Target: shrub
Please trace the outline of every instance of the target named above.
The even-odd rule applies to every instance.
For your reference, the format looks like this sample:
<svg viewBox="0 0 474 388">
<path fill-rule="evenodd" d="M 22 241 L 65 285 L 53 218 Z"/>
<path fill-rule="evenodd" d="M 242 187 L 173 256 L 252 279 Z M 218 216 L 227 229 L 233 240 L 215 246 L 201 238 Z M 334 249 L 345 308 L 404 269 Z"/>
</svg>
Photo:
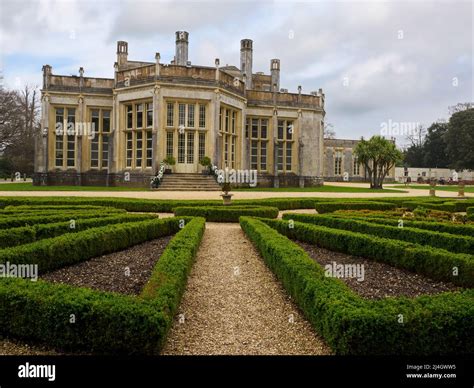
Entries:
<svg viewBox="0 0 474 388">
<path fill-rule="evenodd" d="M 383 238 L 346 230 L 334 229 L 324 226 L 311 225 L 294 221 L 291 229 L 287 221 L 282 221 L 263 219 L 261 220 L 289 237 L 317 245 L 332 250 L 384 262 L 393 266 L 420 273 L 437 280 L 447 281 L 461 286 L 472 287 L 474 283 L 474 261 L 472 255 L 461 253 L 452 253 L 442 249 L 429 247 L 403 241 Z M 458 268 L 458 275 L 453 274 L 454 267 Z M 290 218 L 297 219 L 295 214 Z"/>
<path fill-rule="evenodd" d="M 366 218 L 362 217 L 349 217 L 351 218 L 377 224 L 389 225 L 398 227 L 400 224 L 400 219 L 403 223 L 403 226 L 413 228 L 427 230 L 431 230 L 436 232 L 447 233 L 455 235 L 474 237 L 474 225 L 464 225 L 447 222 L 424 221 L 414 220 L 407 218 L 392 219 L 373 217 L 370 216 Z"/>
<path fill-rule="evenodd" d="M 357 210 L 361 209 L 376 210 L 392 210 L 398 207 L 394 204 L 390 203 L 378 202 L 373 202 L 367 201 L 365 202 L 324 202 L 315 204 L 315 208 L 318 213 L 324 213 L 333 212 L 337 210 Z"/>
<path fill-rule="evenodd" d="M 149 355 L 158 354 L 164 342 L 185 285 L 187 275 L 194 259 L 205 225 L 204 219 L 195 219 L 183 218 L 188 223 L 171 240 L 155 267 L 151 278 L 140 297 L 135 297 L 41 281 L 33 282 L 23 279 L 0 279 L 0 329 L 2 334 L 14 337 L 36 340 L 66 350 L 81 350 L 102 354 L 142 354 Z M 166 219 L 172 233 L 180 229 L 177 220 Z M 75 324 L 70 323 L 71 314 L 75 314 L 76 320 Z M 153 238 L 153 232 L 149 230 L 148 236 Z"/>
<path fill-rule="evenodd" d="M 18 215 L 11 215 L 7 217 L 0 218 L 0 230 L 19 227 L 60 222 L 65 221 L 85 219 L 109 217 L 115 215 L 104 212 L 78 212 L 74 213 L 63 213 L 39 215 L 35 214 L 30 216 L 22 214 Z"/>
<path fill-rule="evenodd" d="M 474 221 L 474 207 L 470 207 L 466 209 L 468 219 Z"/>
<path fill-rule="evenodd" d="M 22 264 L 37 264 L 39 273 L 43 273 L 98 256 L 120 250 L 152 239 L 171 234 L 178 230 L 179 219 L 175 218 L 168 218 L 164 219 L 156 219 L 97 227 L 75 233 L 71 233 L 18 246 L 0 250 L 0 263 L 8 262 Z"/>
<path fill-rule="evenodd" d="M 253 216 L 271 218 L 277 218 L 279 211 L 277 207 L 250 207 L 228 206 L 221 206 L 219 207 L 178 207 L 174 209 L 175 216 L 195 216 L 204 217 L 207 221 L 218 222 L 238 222 L 240 216 Z"/>
<path fill-rule="evenodd" d="M 413 228 L 403 225 L 403 227 L 375 224 L 363 220 L 336 218 L 330 216 L 295 214 L 288 213 L 284 215 L 283 219 L 293 219 L 297 221 L 339 229 L 347 230 L 377 236 L 384 238 L 400 240 L 411 242 L 422 245 L 426 245 L 443 249 L 459 253 L 470 253 L 474 252 L 474 238 L 466 236 L 457 236 L 450 234 Z"/>
<path fill-rule="evenodd" d="M 285 222 L 272 220 L 258 220 L 243 216 L 240 221 L 243 230 L 260 252 L 268 267 L 272 270 L 315 328 L 326 340 L 336 354 L 373 355 L 399 355 L 470 354 L 474 346 L 474 338 L 472 334 L 474 327 L 474 290 L 419 297 L 414 299 L 400 298 L 389 298 L 377 301 L 364 300 L 353 292 L 339 280 L 324 276 L 324 270 L 298 246 L 268 226 L 270 225 L 290 231 Z M 404 324 L 397 323 L 401 313 L 404 318 Z"/>
<path fill-rule="evenodd" d="M 141 221 L 152 218 L 157 218 L 157 216 L 142 214 L 125 214 L 123 215 L 112 216 L 106 217 L 74 220 L 74 224 L 71 224 L 71 221 L 42 224 L 37 224 L 30 226 L 7 229 L 0 230 L 0 248 L 11 247 L 24 244 L 31 243 L 38 240 L 54 237 L 68 233 L 74 233 L 96 227 L 120 223 Z"/>
</svg>

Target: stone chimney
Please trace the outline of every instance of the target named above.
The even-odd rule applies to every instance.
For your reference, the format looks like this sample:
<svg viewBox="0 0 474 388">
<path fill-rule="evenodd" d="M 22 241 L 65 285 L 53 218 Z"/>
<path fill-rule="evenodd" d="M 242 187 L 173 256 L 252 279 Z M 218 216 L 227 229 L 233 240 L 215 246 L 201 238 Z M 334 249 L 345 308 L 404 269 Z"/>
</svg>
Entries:
<svg viewBox="0 0 474 388">
<path fill-rule="evenodd" d="M 127 64 L 128 58 L 128 43 L 124 41 L 118 41 L 117 44 L 117 62 L 119 67 L 120 67 Z"/>
<path fill-rule="evenodd" d="M 188 40 L 189 36 L 188 32 L 184 31 L 177 31 L 176 34 L 176 44 L 175 63 L 176 65 L 185 66 L 187 65 L 188 61 L 188 47 L 189 43 Z"/>
<path fill-rule="evenodd" d="M 280 60 L 278 59 L 272 59 L 271 62 L 271 69 L 270 67 L 271 75 L 271 83 L 273 90 L 273 91 L 277 92 L 280 88 Z"/>
<path fill-rule="evenodd" d="M 247 90 L 252 88 L 252 75 L 253 53 L 253 41 L 250 39 L 242 39 L 241 42 L 240 58 L 241 68 L 241 73 L 246 76 L 245 86 Z"/>
<path fill-rule="evenodd" d="M 52 66 L 51 66 L 47 64 L 42 67 L 43 75 L 43 89 L 47 89 L 49 88 L 52 72 Z"/>
</svg>

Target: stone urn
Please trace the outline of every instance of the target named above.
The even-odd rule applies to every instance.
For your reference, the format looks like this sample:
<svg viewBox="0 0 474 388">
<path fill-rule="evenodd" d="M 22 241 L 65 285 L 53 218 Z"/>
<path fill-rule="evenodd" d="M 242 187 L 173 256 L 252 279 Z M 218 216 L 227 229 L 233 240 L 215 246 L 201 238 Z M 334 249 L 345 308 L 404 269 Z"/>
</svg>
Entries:
<svg viewBox="0 0 474 388">
<path fill-rule="evenodd" d="M 226 205 L 230 205 L 231 203 L 231 199 L 233 195 L 234 194 L 230 194 L 229 192 L 231 189 L 230 183 L 227 182 L 222 185 L 222 189 L 223 193 L 220 195 L 223 199 L 223 204 Z"/>
</svg>

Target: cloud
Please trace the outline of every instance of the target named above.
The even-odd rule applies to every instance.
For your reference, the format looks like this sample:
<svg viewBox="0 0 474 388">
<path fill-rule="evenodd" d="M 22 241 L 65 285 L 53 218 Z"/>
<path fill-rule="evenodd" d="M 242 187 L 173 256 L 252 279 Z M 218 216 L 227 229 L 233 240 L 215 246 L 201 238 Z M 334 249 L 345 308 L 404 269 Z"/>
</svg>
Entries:
<svg viewBox="0 0 474 388">
<path fill-rule="evenodd" d="M 239 65 L 240 38 L 254 39 L 254 71 L 269 71 L 271 58 L 281 58 L 281 86 L 295 92 L 299 84 L 306 93 L 323 87 L 326 97 L 327 120 L 333 123 L 339 137 L 358 137 L 377 133 L 381 121 L 419 121 L 427 125 L 441 117 L 447 117 L 447 106 L 473 99 L 472 60 L 472 3 L 460 1 L 378 2 L 297 2 L 287 1 L 265 2 L 235 1 L 120 1 L 1 0 L 0 5 L 0 43 L 4 76 L 8 84 L 14 87 L 17 78 L 41 84 L 41 65 L 50 63 L 55 73 L 76 74 L 79 66 L 83 66 L 87 76 L 112 77 L 117 40 L 129 41 L 129 58 L 136 60 L 154 61 L 154 52 L 160 51 L 164 63 L 173 59 L 175 40 L 174 31 L 183 29 L 190 32 L 189 58 L 195 64 L 213 66 L 215 57 L 219 57 L 222 64 Z"/>
</svg>

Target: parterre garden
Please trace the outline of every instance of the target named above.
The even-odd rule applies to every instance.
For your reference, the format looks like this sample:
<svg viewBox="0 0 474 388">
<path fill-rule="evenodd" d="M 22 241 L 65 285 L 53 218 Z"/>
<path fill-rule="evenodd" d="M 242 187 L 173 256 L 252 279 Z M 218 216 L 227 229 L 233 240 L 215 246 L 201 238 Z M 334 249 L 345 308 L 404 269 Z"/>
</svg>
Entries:
<svg viewBox="0 0 474 388">
<path fill-rule="evenodd" d="M 474 199 L 421 198 L 341 199 L 305 198 L 241 200 L 224 207 L 220 201 L 152 200 L 114 198 L 0 197 L 0 264 L 37 264 L 40 278 L 37 282 L 19 278 L 0 278 L 0 336 L 44 343 L 68 351 L 117 354 L 159 354 L 175 316 L 205 228 L 205 222 L 238 222 L 269 268 L 276 276 L 317 332 L 324 338 L 336 354 L 466 354 L 474 352 Z M 166 236 L 170 238 L 154 265 L 147 281 L 138 295 L 127 295 L 43 280 L 41 276 Z M 409 278 L 415 276 L 418 282 L 433 282 L 438 291 L 411 297 L 399 295 L 369 299 L 342 280 L 326 274 L 323 266 L 309 254 L 308 246 L 350 256 L 353 262 L 362 259 L 401 271 Z M 313 214 L 291 213 L 297 209 L 314 209 Z M 174 217 L 161 218 L 155 213 L 174 213 Z M 279 211 L 286 211 L 281 219 L 277 219 Z M 391 282 L 389 270 L 384 282 Z"/>
</svg>

